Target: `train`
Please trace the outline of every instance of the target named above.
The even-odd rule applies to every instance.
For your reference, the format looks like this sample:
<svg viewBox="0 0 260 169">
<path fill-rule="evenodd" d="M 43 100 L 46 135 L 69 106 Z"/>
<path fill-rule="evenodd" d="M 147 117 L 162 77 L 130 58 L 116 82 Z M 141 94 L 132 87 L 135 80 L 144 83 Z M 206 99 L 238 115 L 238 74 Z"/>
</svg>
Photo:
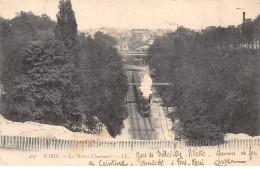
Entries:
<svg viewBox="0 0 260 169">
<path fill-rule="evenodd" d="M 133 88 L 135 100 L 137 106 L 137 110 L 140 115 L 144 117 L 150 117 L 151 113 L 150 107 L 151 99 L 151 93 L 148 98 L 144 97 L 142 92 L 138 86 L 137 85 L 133 85 Z M 135 83 L 136 79 L 134 78 L 134 74 L 132 71 L 132 82 Z"/>
<path fill-rule="evenodd" d="M 140 115 L 144 117 L 150 117 L 151 113 L 151 109 L 150 105 L 151 101 L 151 96 L 150 94 L 148 98 L 144 97 L 142 92 L 141 92 L 140 88 L 134 85 L 134 87 L 133 85 L 135 98 L 137 104 L 137 108 Z"/>
<path fill-rule="evenodd" d="M 151 113 L 150 98 L 149 100 L 150 96 L 148 99 L 143 97 L 144 96 L 141 96 L 140 100 L 141 98 L 140 105 L 140 114 L 144 117 L 150 117 Z"/>
</svg>

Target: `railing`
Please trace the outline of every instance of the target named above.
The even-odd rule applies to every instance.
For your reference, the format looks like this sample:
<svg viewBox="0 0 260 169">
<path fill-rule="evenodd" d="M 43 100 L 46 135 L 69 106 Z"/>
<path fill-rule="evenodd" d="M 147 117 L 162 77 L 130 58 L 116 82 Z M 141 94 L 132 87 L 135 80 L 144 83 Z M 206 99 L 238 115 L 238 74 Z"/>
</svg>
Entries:
<svg viewBox="0 0 260 169">
<path fill-rule="evenodd" d="M 237 149 L 249 147 L 251 146 L 258 147 L 260 146 L 260 139 L 234 139 L 225 141 L 224 143 L 213 146 L 206 142 L 200 141 L 189 142 L 183 141 L 170 141 L 148 140 L 139 140 L 117 141 L 111 141 L 89 140 L 68 140 L 64 139 L 44 138 L 34 137 L 12 136 L 0 136 L 0 148 L 9 149 L 27 150 L 27 151 L 31 150 L 52 149 L 75 149 L 98 148 L 154 148 L 169 148 L 176 149 L 174 148 L 184 149 L 189 147 L 200 146 L 205 146 L 206 149 L 216 148 L 233 149 Z"/>
<path fill-rule="evenodd" d="M 139 51 L 120 51 L 118 52 L 122 55 L 128 55 L 137 54 L 135 55 L 139 54 L 143 55 L 147 55 L 147 52 Z"/>
<path fill-rule="evenodd" d="M 169 86 L 173 84 L 170 83 L 152 83 L 152 86 Z M 128 83 L 128 85 L 141 86 L 141 83 Z"/>
</svg>

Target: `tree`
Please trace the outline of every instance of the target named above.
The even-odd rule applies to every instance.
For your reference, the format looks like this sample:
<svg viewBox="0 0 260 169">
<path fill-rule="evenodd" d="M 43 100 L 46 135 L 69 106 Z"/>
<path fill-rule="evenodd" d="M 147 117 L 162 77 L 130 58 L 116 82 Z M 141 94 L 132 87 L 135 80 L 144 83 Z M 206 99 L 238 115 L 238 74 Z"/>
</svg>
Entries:
<svg viewBox="0 0 260 169">
<path fill-rule="evenodd" d="M 62 43 L 58 41 L 46 41 L 48 42 L 33 41 L 28 49 L 26 49 L 22 58 L 22 65 L 21 74 L 14 79 L 15 84 L 10 93 L 10 103 L 9 112 L 7 116 L 10 119 L 16 121 L 25 121 L 29 120 L 43 123 L 54 124 L 61 124 L 68 127 L 74 122 L 72 115 L 67 113 L 69 111 L 64 111 L 64 103 L 66 103 L 66 97 L 63 96 L 66 94 L 66 88 L 71 85 L 73 74 L 73 66 L 70 61 L 73 59 Z"/>
<path fill-rule="evenodd" d="M 21 61 L 21 57 L 23 54 L 23 49 L 26 49 L 30 43 L 30 41 L 43 41 L 54 38 L 54 28 L 56 24 L 54 21 L 50 20 L 50 18 L 46 16 L 37 16 L 29 12 L 24 12 L 22 11 L 18 13 L 16 17 L 10 20 L 3 20 L 0 24 L 0 45 L 2 65 L 1 64 L 2 74 L 1 80 L 4 85 L 4 89 L 8 94 L 10 89 L 11 89 L 13 85 L 13 79 L 21 73 L 20 69 L 22 65 Z"/>
<path fill-rule="evenodd" d="M 241 40 L 240 34 L 241 26 L 224 28 L 222 27 L 209 27 L 199 33 L 183 28 L 179 28 L 174 32 L 156 39 L 154 43 L 149 50 L 149 56 L 151 59 L 151 66 L 156 69 L 156 75 L 155 80 L 159 82 L 170 82 L 175 85 L 168 87 L 162 87 L 158 88 L 163 98 L 168 106 L 177 106 L 176 114 L 172 116 L 173 120 L 179 118 L 183 130 L 178 131 L 184 139 L 193 140 L 207 140 L 210 144 L 214 140 L 222 143 L 225 133 L 245 133 L 253 136 L 259 134 L 259 105 L 258 101 L 259 91 L 259 68 L 258 64 L 259 52 L 249 48 L 243 49 L 236 47 L 236 43 L 252 42 L 252 38 L 257 38 L 259 31 L 257 33 L 257 26 L 251 27 L 257 23 L 257 18 L 253 23 L 249 23 L 248 29 L 243 28 L 248 39 Z"/>
<path fill-rule="evenodd" d="M 77 131 L 86 132 L 84 125 L 93 132 L 97 131 L 98 124 L 104 124 L 107 128 L 111 136 L 114 137 L 120 133 L 126 115 L 124 112 L 123 101 L 126 96 L 127 86 L 126 75 L 124 74 L 123 67 L 120 56 L 115 48 L 116 40 L 110 36 L 100 32 L 95 35 L 95 39 L 87 38 L 83 35 L 77 36 L 76 21 L 72 10 L 70 1 L 64 1 L 60 1 L 57 26 L 47 15 L 35 16 L 33 13 L 19 12 L 15 18 L 11 20 L 0 20 L 0 31 L 1 59 L 3 67 L 1 71 L 3 71 L 1 79 L 4 84 L 4 89 L 7 93 L 7 108 L 5 117 L 15 121 L 33 121 L 64 126 L 73 131 Z"/>
<path fill-rule="evenodd" d="M 59 5 L 59 11 L 57 15 L 57 22 L 58 22 L 55 29 L 55 36 L 57 40 L 59 40 L 64 43 L 65 47 L 70 51 L 70 53 L 73 57 L 70 64 L 74 66 L 73 72 L 72 83 L 64 90 L 66 91 L 64 97 L 66 98 L 64 103 L 63 104 L 63 111 L 64 111 L 72 116 L 79 122 L 82 115 L 81 116 L 80 89 L 80 76 L 78 72 L 78 68 L 79 62 L 78 58 L 77 43 L 78 39 L 77 30 L 77 25 L 76 21 L 70 0 L 60 0 Z M 73 124 L 77 126 L 82 124 L 78 124 Z"/>
<path fill-rule="evenodd" d="M 68 49 L 73 49 L 77 43 L 77 25 L 73 9 L 72 8 L 71 1 L 69 0 L 60 0 L 59 5 L 59 11 L 57 15 L 57 25 L 55 29 L 55 35 L 56 39 L 62 41 Z"/>
<path fill-rule="evenodd" d="M 119 134 L 123 125 L 123 121 L 126 116 L 124 113 L 123 105 L 123 101 L 126 96 L 127 86 L 126 76 L 123 72 L 123 68 L 120 56 L 114 46 L 117 42 L 112 37 L 104 34 L 100 32 L 96 32 L 94 40 L 90 37 L 85 38 L 84 36 L 79 36 L 80 44 L 80 54 L 81 62 L 80 69 L 82 80 L 81 88 L 82 90 L 82 99 L 84 107 L 84 112 L 88 117 L 93 116 L 97 117 L 107 128 L 110 135 L 114 137 Z"/>
</svg>

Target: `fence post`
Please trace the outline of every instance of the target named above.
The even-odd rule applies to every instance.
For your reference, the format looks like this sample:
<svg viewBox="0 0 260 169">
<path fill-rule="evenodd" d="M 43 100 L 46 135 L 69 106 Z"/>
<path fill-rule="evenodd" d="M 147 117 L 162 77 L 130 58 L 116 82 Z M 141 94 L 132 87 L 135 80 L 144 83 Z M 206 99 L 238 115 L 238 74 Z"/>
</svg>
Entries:
<svg viewBox="0 0 260 169">
<path fill-rule="evenodd" d="M 74 149 L 75 143 L 74 145 L 74 140 L 71 140 L 71 148 Z"/>
<path fill-rule="evenodd" d="M 38 140 L 40 138 L 36 137 L 34 138 L 35 146 L 34 144 L 34 149 L 37 150 L 39 145 Z"/>
<path fill-rule="evenodd" d="M 18 148 L 21 149 L 22 148 L 21 145 L 21 136 L 18 136 Z"/>
<path fill-rule="evenodd" d="M 62 149 L 62 139 L 59 139 L 59 144 L 58 149 Z"/>
<path fill-rule="evenodd" d="M 52 147 L 52 139 L 50 138 L 47 139 L 48 143 L 48 149 L 51 149 Z"/>
<path fill-rule="evenodd" d="M 73 139 L 71 142 L 72 145 L 72 149 L 76 148 L 75 147 L 75 141 Z"/>
<path fill-rule="evenodd" d="M 24 137 L 25 141 L 24 142 L 24 150 L 27 150 L 28 146 L 28 141 L 30 140 L 26 137 Z"/>
<path fill-rule="evenodd" d="M 32 142 L 31 149 L 33 149 L 34 150 L 36 146 L 36 138 L 34 137 L 31 138 Z"/>
<path fill-rule="evenodd" d="M 26 142 L 26 149 L 29 150 L 31 149 L 33 138 L 29 137 L 26 137 L 27 141 Z"/>
<path fill-rule="evenodd" d="M 12 136 L 12 148 L 16 148 L 16 136 Z"/>
<path fill-rule="evenodd" d="M 67 140 L 63 139 L 63 143 L 62 146 L 63 144 L 62 149 L 66 149 L 66 141 Z"/>
<path fill-rule="evenodd" d="M 69 150 L 70 146 L 70 140 L 66 140 L 66 146 Z"/>
<path fill-rule="evenodd" d="M 22 140 L 22 150 L 25 150 L 25 137 L 23 135 Z"/>
<path fill-rule="evenodd" d="M 6 148 L 7 141 L 7 137 L 5 135 L 4 137 L 4 148 Z"/>
<path fill-rule="evenodd" d="M 74 149 L 77 149 L 77 140 L 74 140 Z"/>
<path fill-rule="evenodd" d="M 47 147 L 47 143 L 46 138 L 44 138 L 42 139 L 43 143 L 43 147 L 41 148 L 46 149 Z"/>
<path fill-rule="evenodd" d="M 54 139 L 55 150 L 58 149 L 59 145 L 59 139 L 54 138 L 56 139 Z"/>
<path fill-rule="evenodd" d="M 10 146 L 12 149 L 14 145 L 13 140 L 14 142 L 13 136 L 10 136 Z"/>
<path fill-rule="evenodd" d="M 58 139 L 59 144 L 58 145 L 58 149 L 63 149 L 61 148 L 62 146 L 62 139 Z"/>
<path fill-rule="evenodd" d="M 42 149 L 42 138 L 39 138 L 39 150 Z"/>
<path fill-rule="evenodd" d="M 63 149 L 66 149 L 66 142 L 67 144 L 66 140 L 63 139 Z"/>
<path fill-rule="evenodd" d="M 41 138 L 37 137 L 36 140 L 36 150 L 39 150 L 40 144 L 39 139 Z"/>
<path fill-rule="evenodd" d="M 70 149 L 70 140 L 66 140 L 66 143 L 67 149 Z"/>
<path fill-rule="evenodd" d="M 61 148 L 63 151 L 64 147 L 64 139 L 61 139 Z"/>
<path fill-rule="evenodd" d="M 30 150 L 35 148 L 34 147 L 35 141 L 33 137 L 28 137 L 30 138 L 27 137 L 28 140 L 29 138 L 28 145 L 28 147 L 26 147 Z"/>
<path fill-rule="evenodd" d="M 75 145 L 76 149 L 78 149 L 79 145 L 78 147 L 78 140 L 76 140 L 76 147 Z"/>
<path fill-rule="evenodd" d="M 51 149 L 55 148 L 55 141 L 52 137 L 51 140 Z"/>
<path fill-rule="evenodd" d="M 22 150 L 26 148 L 25 147 L 24 141 L 25 143 L 25 139 L 22 135 L 21 138 L 21 148 Z"/>
<path fill-rule="evenodd" d="M 48 138 L 46 140 L 47 145 L 47 149 L 50 149 L 51 147 L 51 140 L 52 139 Z"/>
<path fill-rule="evenodd" d="M 85 148 L 86 144 L 86 140 L 84 140 L 83 143 L 83 150 L 85 150 L 86 146 Z"/>
</svg>

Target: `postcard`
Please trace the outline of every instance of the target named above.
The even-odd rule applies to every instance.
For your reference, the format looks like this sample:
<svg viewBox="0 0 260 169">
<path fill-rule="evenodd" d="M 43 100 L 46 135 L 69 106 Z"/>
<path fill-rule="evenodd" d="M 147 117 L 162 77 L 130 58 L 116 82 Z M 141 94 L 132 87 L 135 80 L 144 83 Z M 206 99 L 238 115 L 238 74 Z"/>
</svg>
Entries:
<svg viewBox="0 0 260 169">
<path fill-rule="evenodd" d="M 260 0 L 84 0 L 0 0 L 0 166 L 209 166 L 259 166 L 260 148 L 259 66 L 260 50 Z"/>
</svg>

